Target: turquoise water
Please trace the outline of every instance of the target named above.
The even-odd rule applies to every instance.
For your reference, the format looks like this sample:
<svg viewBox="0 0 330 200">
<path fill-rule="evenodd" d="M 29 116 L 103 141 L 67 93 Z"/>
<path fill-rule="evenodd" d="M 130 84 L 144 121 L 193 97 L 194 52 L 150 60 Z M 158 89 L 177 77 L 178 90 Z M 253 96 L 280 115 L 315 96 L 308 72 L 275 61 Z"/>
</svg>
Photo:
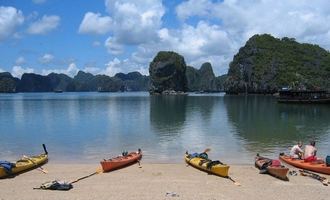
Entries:
<svg viewBox="0 0 330 200">
<path fill-rule="evenodd" d="M 278 104 L 272 96 L 227 96 L 223 94 L 213 94 L 181 96 L 151 96 L 147 93 L 139 92 L 137 93 L 38 93 L 0 94 L 0 160 L 14 160 L 24 154 L 37 154 L 42 151 L 41 144 L 45 143 L 48 148 L 51 162 L 60 163 L 64 162 L 77 163 L 95 163 L 102 159 L 120 154 L 122 150 L 132 151 L 141 148 L 144 152 L 144 161 L 155 163 L 174 163 L 183 162 L 183 155 L 186 150 L 195 151 L 200 151 L 211 147 L 210 158 L 219 159 L 227 163 L 242 164 L 249 164 L 253 162 L 253 158 L 258 152 L 266 156 L 277 157 L 278 153 L 288 151 L 288 147 L 298 140 L 302 140 L 306 143 L 311 139 L 317 140 L 318 154 L 323 157 L 330 154 L 330 105 L 298 105 Z"/>
</svg>

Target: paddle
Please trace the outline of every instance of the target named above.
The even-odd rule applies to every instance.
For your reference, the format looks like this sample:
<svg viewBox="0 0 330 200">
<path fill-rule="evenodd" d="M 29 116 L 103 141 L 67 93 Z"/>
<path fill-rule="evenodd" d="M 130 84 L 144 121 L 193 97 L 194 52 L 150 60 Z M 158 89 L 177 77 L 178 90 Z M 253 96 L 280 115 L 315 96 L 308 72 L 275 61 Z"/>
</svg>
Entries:
<svg viewBox="0 0 330 200">
<path fill-rule="evenodd" d="M 35 162 L 34 162 L 32 158 L 25 155 L 23 155 L 23 158 L 28 160 L 32 162 L 35 166 L 37 166 L 39 165 Z M 42 172 L 46 174 L 49 172 L 43 168 L 42 168 L 40 165 L 37 169 Z"/>
<path fill-rule="evenodd" d="M 23 154 L 23 158 L 24 158 L 30 161 L 36 166 L 38 166 L 38 164 L 34 162 L 32 158 L 28 156 L 24 155 Z M 40 165 L 37 169 L 42 172 L 46 174 L 49 172 L 42 167 Z M 44 144 L 42 144 L 45 154 L 46 155 L 48 155 L 48 150 L 47 152 L 46 145 Z"/>
<path fill-rule="evenodd" d="M 69 182 L 71 184 L 75 183 L 79 181 L 87 178 L 97 174 L 103 173 L 103 171 L 102 167 L 100 167 L 96 169 L 96 171 L 90 174 L 79 178 L 73 181 Z"/>
<path fill-rule="evenodd" d="M 328 186 L 329 183 L 330 185 L 330 181 L 325 177 L 323 177 L 315 173 L 305 170 L 299 170 L 300 174 L 303 176 L 308 176 L 321 182 L 324 186 Z"/>
<path fill-rule="evenodd" d="M 235 184 L 233 185 L 240 186 L 241 186 L 241 184 L 233 179 L 229 176 L 227 178 L 233 182 Z"/>
<path fill-rule="evenodd" d="M 240 183 L 236 181 L 232 178 L 230 176 L 226 177 L 235 184 L 233 185 L 240 186 L 242 185 Z M 211 149 L 210 148 L 206 148 L 203 153 L 206 153 L 211 151 Z"/>
</svg>

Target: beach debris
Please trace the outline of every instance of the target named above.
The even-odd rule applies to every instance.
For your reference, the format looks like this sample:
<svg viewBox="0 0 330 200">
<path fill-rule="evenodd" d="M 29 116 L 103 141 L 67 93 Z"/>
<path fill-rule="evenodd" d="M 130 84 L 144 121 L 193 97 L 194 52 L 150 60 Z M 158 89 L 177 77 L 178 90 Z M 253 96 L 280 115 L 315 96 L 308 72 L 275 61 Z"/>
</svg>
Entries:
<svg viewBox="0 0 330 200">
<path fill-rule="evenodd" d="M 179 195 L 177 193 L 173 192 L 166 192 L 166 195 L 164 196 L 169 197 L 179 197 Z"/>
<path fill-rule="evenodd" d="M 299 170 L 300 174 L 303 176 L 307 176 L 317 180 L 321 182 L 324 186 L 328 186 L 330 183 L 330 181 L 325 177 L 323 177 L 315 173 L 311 172 L 307 170 Z"/>
<path fill-rule="evenodd" d="M 41 185 L 40 187 L 34 188 L 32 189 L 52 190 L 61 190 L 65 191 L 69 190 L 73 188 L 73 186 L 70 182 L 64 181 L 55 180 L 53 181 L 49 181 L 42 184 Z"/>
<path fill-rule="evenodd" d="M 97 168 L 96 171 L 90 174 L 79 178 L 75 180 L 70 182 L 68 181 L 58 181 L 60 180 L 49 181 L 42 184 L 41 185 L 40 187 L 32 188 L 35 189 L 52 190 L 60 190 L 65 191 L 69 190 L 73 188 L 73 183 L 77 183 L 77 182 L 95 175 L 103 172 L 102 168 Z"/>
<path fill-rule="evenodd" d="M 291 171 L 289 171 L 289 175 L 292 176 L 297 176 L 298 175 L 297 171 L 293 170 Z"/>
</svg>

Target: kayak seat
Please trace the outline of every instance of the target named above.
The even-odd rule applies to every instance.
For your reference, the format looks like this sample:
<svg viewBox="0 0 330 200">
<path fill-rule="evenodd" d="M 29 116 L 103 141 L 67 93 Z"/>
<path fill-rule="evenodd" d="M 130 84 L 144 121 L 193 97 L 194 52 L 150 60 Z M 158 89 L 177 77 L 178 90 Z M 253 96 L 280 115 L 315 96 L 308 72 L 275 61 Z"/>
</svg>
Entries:
<svg viewBox="0 0 330 200">
<path fill-rule="evenodd" d="M 211 170 L 213 166 L 218 165 L 223 165 L 223 163 L 221 161 L 217 160 L 215 161 L 211 161 L 207 163 L 207 169 Z"/>
<path fill-rule="evenodd" d="M 209 160 L 200 160 L 199 165 L 200 166 L 201 166 L 205 163 L 207 163 L 211 161 Z"/>
</svg>

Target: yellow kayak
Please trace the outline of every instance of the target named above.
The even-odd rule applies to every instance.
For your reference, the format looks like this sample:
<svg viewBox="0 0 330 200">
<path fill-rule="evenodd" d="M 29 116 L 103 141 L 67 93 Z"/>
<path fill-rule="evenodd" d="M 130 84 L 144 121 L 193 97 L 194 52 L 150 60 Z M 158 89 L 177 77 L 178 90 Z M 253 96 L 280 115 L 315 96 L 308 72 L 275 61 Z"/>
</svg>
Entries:
<svg viewBox="0 0 330 200">
<path fill-rule="evenodd" d="M 229 166 L 218 161 L 213 161 L 198 157 L 191 157 L 191 155 L 187 153 L 185 155 L 185 160 L 186 162 L 194 167 L 207 172 L 224 177 L 228 177 Z"/>
<path fill-rule="evenodd" d="M 9 176 L 18 174 L 32 169 L 36 168 L 40 166 L 48 161 L 48 154 L 44 146 L 45 152 L 45 153 L 36 156 L 26 157 L 28 156 L 24 156 L 19 160 L 15 162 L 17 163 L 13 163 L 13 167 L 11 168 L 11 172 L 7 172 L 4 168 L 5 167 L 0 166 L 0 178 L 3 178 Z"/>
</svg>

